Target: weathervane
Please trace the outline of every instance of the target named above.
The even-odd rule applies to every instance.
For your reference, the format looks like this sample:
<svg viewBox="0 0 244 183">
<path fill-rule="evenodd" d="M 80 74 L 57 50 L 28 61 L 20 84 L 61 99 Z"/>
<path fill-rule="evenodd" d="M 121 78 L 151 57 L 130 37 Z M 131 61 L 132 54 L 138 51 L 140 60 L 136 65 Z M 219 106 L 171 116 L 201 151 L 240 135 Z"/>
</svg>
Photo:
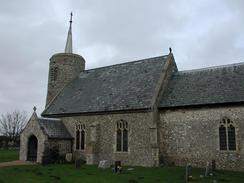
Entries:
<svg viewBox="0 0 244 183">
<path fill-rule="evenodd" d="M 172 53 L 172 49 L 173 48 L 169 47 L 170 55 Z"/>
<path fill-rule="evenodd" d="M 68 32 L 67 41 L 66 39 L 65 53 L 72 53 L 72 18 L 73 14 L 71 11 L 70 16 L 70 22 L 69 20 L 70 24 Z"/>
<path fill-rule="evenodd" d="M 70 16 L 70 22 L 69 20 L 70 24 L 72 23 L 72 19 L 73 13 L 71 11 Z"/>
</svg>

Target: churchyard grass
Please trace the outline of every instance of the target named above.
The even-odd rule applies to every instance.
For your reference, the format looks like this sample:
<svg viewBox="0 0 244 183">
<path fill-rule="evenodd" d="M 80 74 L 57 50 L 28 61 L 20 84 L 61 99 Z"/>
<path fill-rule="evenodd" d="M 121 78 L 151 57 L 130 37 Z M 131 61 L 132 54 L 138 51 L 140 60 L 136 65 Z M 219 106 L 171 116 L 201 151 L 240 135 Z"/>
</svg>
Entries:
<svg viewBox="0 0 244 183">
<path fill-rule="evenodd" d="M 105 169 L 99 169 L 94 165 L 83 165 L 80 169 L 76 169 L 73 164 L 55 164 L 44 166 L 40 165 L 22 166 L 8 167 L 0 168 L 0 183 L 44 183 L 49 182 L 56 183 L 158 183 L 183 183 L 185 182 L 184 178 L 185 168 L 181 167 L 162 167 L 154 168 L 134 167 L 134 170 L 127 170 L 128 167 L 124 167 L 122 173 L 118 174 L 113 174 L 111 168 Z M 192 182 L 207 183 L 213 183 L 213 179 L 218 183 L 240 183 L 244 182 L 244 173 L 242 172 L 221 171 L 217 171 L 216 175 L 211 177 L 203 178 L 198 177 L 204 174 L 204 169 L 199 169 L 193 168 L 193 177 L 197 179 Z"/>
<path fill-rule="evenodd" d="M 0 149 L 0 163 L 3 162 L 5 162 L 17 160 L 19 159 L 19 152 L 20 151 L 16 150 Z"/>
</svg>

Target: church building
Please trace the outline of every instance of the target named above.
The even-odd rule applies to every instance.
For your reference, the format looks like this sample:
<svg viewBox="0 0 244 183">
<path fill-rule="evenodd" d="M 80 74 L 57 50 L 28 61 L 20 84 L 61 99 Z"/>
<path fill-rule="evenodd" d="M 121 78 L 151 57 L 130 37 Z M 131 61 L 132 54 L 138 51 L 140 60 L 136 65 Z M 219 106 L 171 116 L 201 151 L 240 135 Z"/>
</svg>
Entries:
<svg viewBox="0 0 244 183">
<path fill-rule="evenodd" d="M 139 166 L 157 166 L 164 164 L 183 166 L 189 163 L 197 167 L 204 167 L 209 162 L 215 161 L 217 169 L 244 170 L 244 63 L 240 63 L 179 72 L 171 48 L 169 54 L 151 58 L 87 70 L 85 68 L 85 59 L 81 56 L 72 52 L 72 15 L 71 17 L 65 52 L 54 54 L 50 59 L 46 106 L 40 117 L 36 114 L 35 109 L 20 137 L 20 160 L 43 162 L 45 148 L 57 147 L 60 154 L 72 153 L 73 159 L 81 158 L 85 160 L 87 164 L 97 164 L 102 160 L 108 160 L 112 165 L 116 161 L 121 161 L 122 165 Z"/>
</svg>

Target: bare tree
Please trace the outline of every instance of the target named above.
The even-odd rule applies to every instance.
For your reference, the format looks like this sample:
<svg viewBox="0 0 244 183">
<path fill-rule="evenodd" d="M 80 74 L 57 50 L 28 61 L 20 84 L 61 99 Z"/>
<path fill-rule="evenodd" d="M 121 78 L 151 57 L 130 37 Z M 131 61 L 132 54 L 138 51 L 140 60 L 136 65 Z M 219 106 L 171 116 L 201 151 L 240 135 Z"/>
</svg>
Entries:
<svg viewBox="0 0 244 183">
<path fill-rule="evenodd" d="M 0 133 L 4 136 L 8 137 L 9 140 L 14 142 L 16 143 L 19 137 L 20 133 L 24 127 L 27 122 L 27 113 L 24 111 L 20 112 L 19 110 L 16 110 L 11 113 L 2 114 L 0 118 Z"/>
</svg>

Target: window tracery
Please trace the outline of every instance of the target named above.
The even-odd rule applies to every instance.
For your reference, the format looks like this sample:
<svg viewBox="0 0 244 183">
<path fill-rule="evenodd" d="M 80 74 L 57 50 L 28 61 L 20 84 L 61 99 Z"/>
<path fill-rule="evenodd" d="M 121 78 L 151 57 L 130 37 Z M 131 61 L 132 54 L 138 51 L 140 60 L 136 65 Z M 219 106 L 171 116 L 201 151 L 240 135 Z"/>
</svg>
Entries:
<svg viewBox="0 0 244 183">
<path fill-rule="evenodd" d="M 235 151 L 236 149 L 236 130 L 233 121 L 232 121 L 228 118 L 224 117 L 220 122 L 219 131 L 219 142 L 220 150 L 226 150 Z"/>
<path fill-rule="evenodd" d="M 126 121 L 122 120 L 121 120 L 117 122 L 116 137 L 116 150 L 119 152 L 127 152 L 128 150 L 128 123 Z"/>
<path fill-rule="evenodd" d="M 76 149 L 79 150 L 84 150 L 85 148 L 85 128 L 86 130 L 85 124 L 77 124 L 76 127 Z"/>
</svg>

